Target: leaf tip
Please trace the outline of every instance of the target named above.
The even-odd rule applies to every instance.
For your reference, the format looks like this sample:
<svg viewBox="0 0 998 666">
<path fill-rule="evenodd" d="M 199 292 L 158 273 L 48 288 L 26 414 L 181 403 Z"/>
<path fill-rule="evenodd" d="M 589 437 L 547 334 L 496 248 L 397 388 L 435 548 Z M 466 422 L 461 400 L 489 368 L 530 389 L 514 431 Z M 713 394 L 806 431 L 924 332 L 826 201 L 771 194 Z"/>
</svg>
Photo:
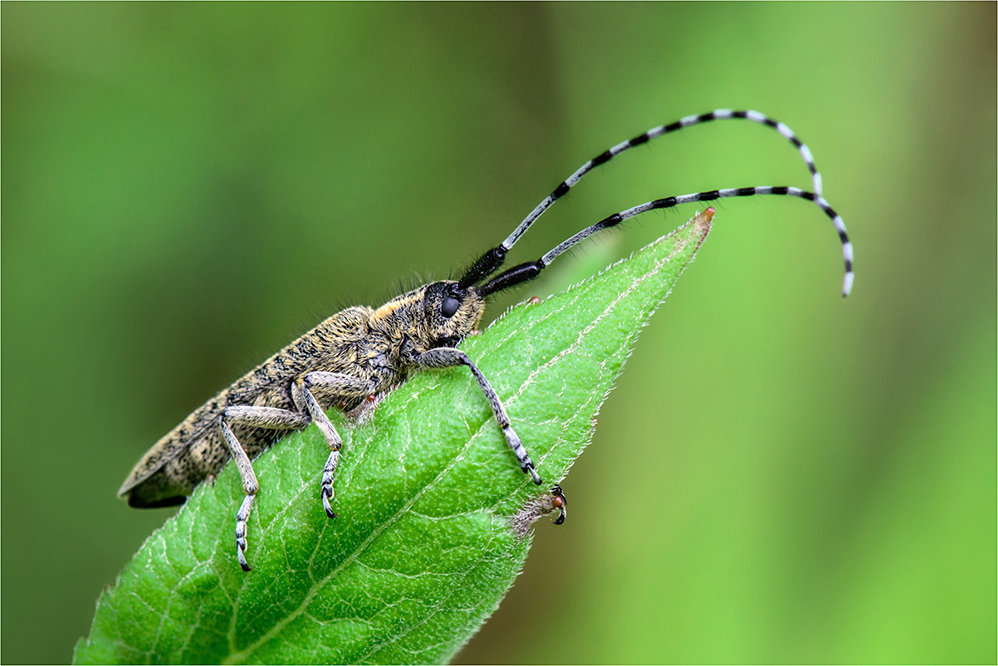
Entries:
<svg viewBox="0 0 998 666">
<path fill-rule="evenodd" d="M 691 221 L 695 234 L 700 238 L 698 245 L 703 242 L 710 230 L 715 213 L 715 209 L 709 206 L 706 210 L 696 213 Z"/>
</svg>

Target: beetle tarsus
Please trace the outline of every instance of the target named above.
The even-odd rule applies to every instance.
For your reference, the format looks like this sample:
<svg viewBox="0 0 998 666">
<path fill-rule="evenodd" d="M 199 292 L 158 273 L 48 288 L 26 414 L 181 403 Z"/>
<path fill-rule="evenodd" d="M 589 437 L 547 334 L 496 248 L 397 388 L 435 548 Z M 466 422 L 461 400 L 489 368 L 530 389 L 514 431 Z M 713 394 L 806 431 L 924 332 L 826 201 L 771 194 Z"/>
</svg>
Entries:
<svg viewBox="0 0 998 666">
<path fill-rule="evenodd" d="M 336 518 L 338 514 L 333 511 L 329 500 L 333 497 L 333 492 L 330 486 L 323 485 L 321 492 L 323 506 L 326 513 L 329 518 L 332 519 Z"/>
<path fill-rule="evenodd" d="M 237 514 L 235 533 L 237 549 L 237 557 L 242 569 L 247 572 L 252 569 L 248 563 L 245 554 L 248 547 L 247 534 L 247 521 L 255 499 L 255 495 L 247 495 L 244 499 L 242 504 Z"/>
</svg>

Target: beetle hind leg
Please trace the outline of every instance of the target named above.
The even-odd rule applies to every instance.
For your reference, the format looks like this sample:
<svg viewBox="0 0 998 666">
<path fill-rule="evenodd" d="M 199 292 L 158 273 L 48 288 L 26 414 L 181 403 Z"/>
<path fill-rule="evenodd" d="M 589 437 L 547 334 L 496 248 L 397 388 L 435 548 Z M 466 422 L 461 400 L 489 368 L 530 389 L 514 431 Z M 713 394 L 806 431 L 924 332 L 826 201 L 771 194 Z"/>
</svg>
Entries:
<svg viewBox="0 0 998 666">
<path fill-rule="evenodd" d="M 237 557 L 242 569 L 247 572 L 252 570 L 246 559 L 248 523 L 259 487 L 258 482 L 249 457 L 232 430 L 230 423 L 279 430 L 286 430 L 304 427 L 309 421 L 308 417 L 288 410 L 266 407 L 244 406 L 233 406 L 226 409 L 219 422 L 222 437 L 239 471 L 243 487 L 246 495 L 236 515 L 235 537 L 237 549 Z"/>
<path fill-rule="evenodd" d="M 251 568 L 246 559 L 245 553 L 248 547 L 247 536 L 247 523 L 254 504 L 259 485 L 251 463 L 245 451 L 236 438 L 230 426 L 223 417 L 219 422 L 223 437 L 238 468 L 246 495 L 237 514 L 235 532 L 237 555 L 241 568 L 248 572 Z"/>
</svg>

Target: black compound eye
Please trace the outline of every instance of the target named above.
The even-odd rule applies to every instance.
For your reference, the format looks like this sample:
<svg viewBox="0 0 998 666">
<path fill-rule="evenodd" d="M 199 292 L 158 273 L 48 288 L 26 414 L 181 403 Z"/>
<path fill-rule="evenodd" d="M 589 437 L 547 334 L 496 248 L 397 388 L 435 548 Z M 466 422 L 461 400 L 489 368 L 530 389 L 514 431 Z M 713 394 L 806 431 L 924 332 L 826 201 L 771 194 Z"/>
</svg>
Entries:
<svg viewBox="0 0 998 666">
<path fill-rule="evenodd" d="M 452 317 L 457 311 L 460 305 L 460 301 L 456 298 L 448 296 L 443 299 L 441 305 L 441 313 L 443 317 L 448 318 Z"/>
</svg>

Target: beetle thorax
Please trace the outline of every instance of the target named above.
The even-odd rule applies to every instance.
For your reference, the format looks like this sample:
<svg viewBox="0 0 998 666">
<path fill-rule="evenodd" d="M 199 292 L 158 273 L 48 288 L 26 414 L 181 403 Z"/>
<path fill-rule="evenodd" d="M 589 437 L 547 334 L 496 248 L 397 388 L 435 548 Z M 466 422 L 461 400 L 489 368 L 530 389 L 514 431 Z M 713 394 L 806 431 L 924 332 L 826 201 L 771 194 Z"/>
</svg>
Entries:
<svg viewBox="0 0 998 666">
<path fill-rule="evenodd" d="M 484 301 L 473 288 L 460 289 L 454 281 L 443 281 L 425 285 L 393 299 L 373 312 L 369 320 L 369 328 L 402 345 L 410 345 L 413 351 L 421 352 L 434 348 L 455 345 L 477 327 L 484 311 Z"/>
</svg>

